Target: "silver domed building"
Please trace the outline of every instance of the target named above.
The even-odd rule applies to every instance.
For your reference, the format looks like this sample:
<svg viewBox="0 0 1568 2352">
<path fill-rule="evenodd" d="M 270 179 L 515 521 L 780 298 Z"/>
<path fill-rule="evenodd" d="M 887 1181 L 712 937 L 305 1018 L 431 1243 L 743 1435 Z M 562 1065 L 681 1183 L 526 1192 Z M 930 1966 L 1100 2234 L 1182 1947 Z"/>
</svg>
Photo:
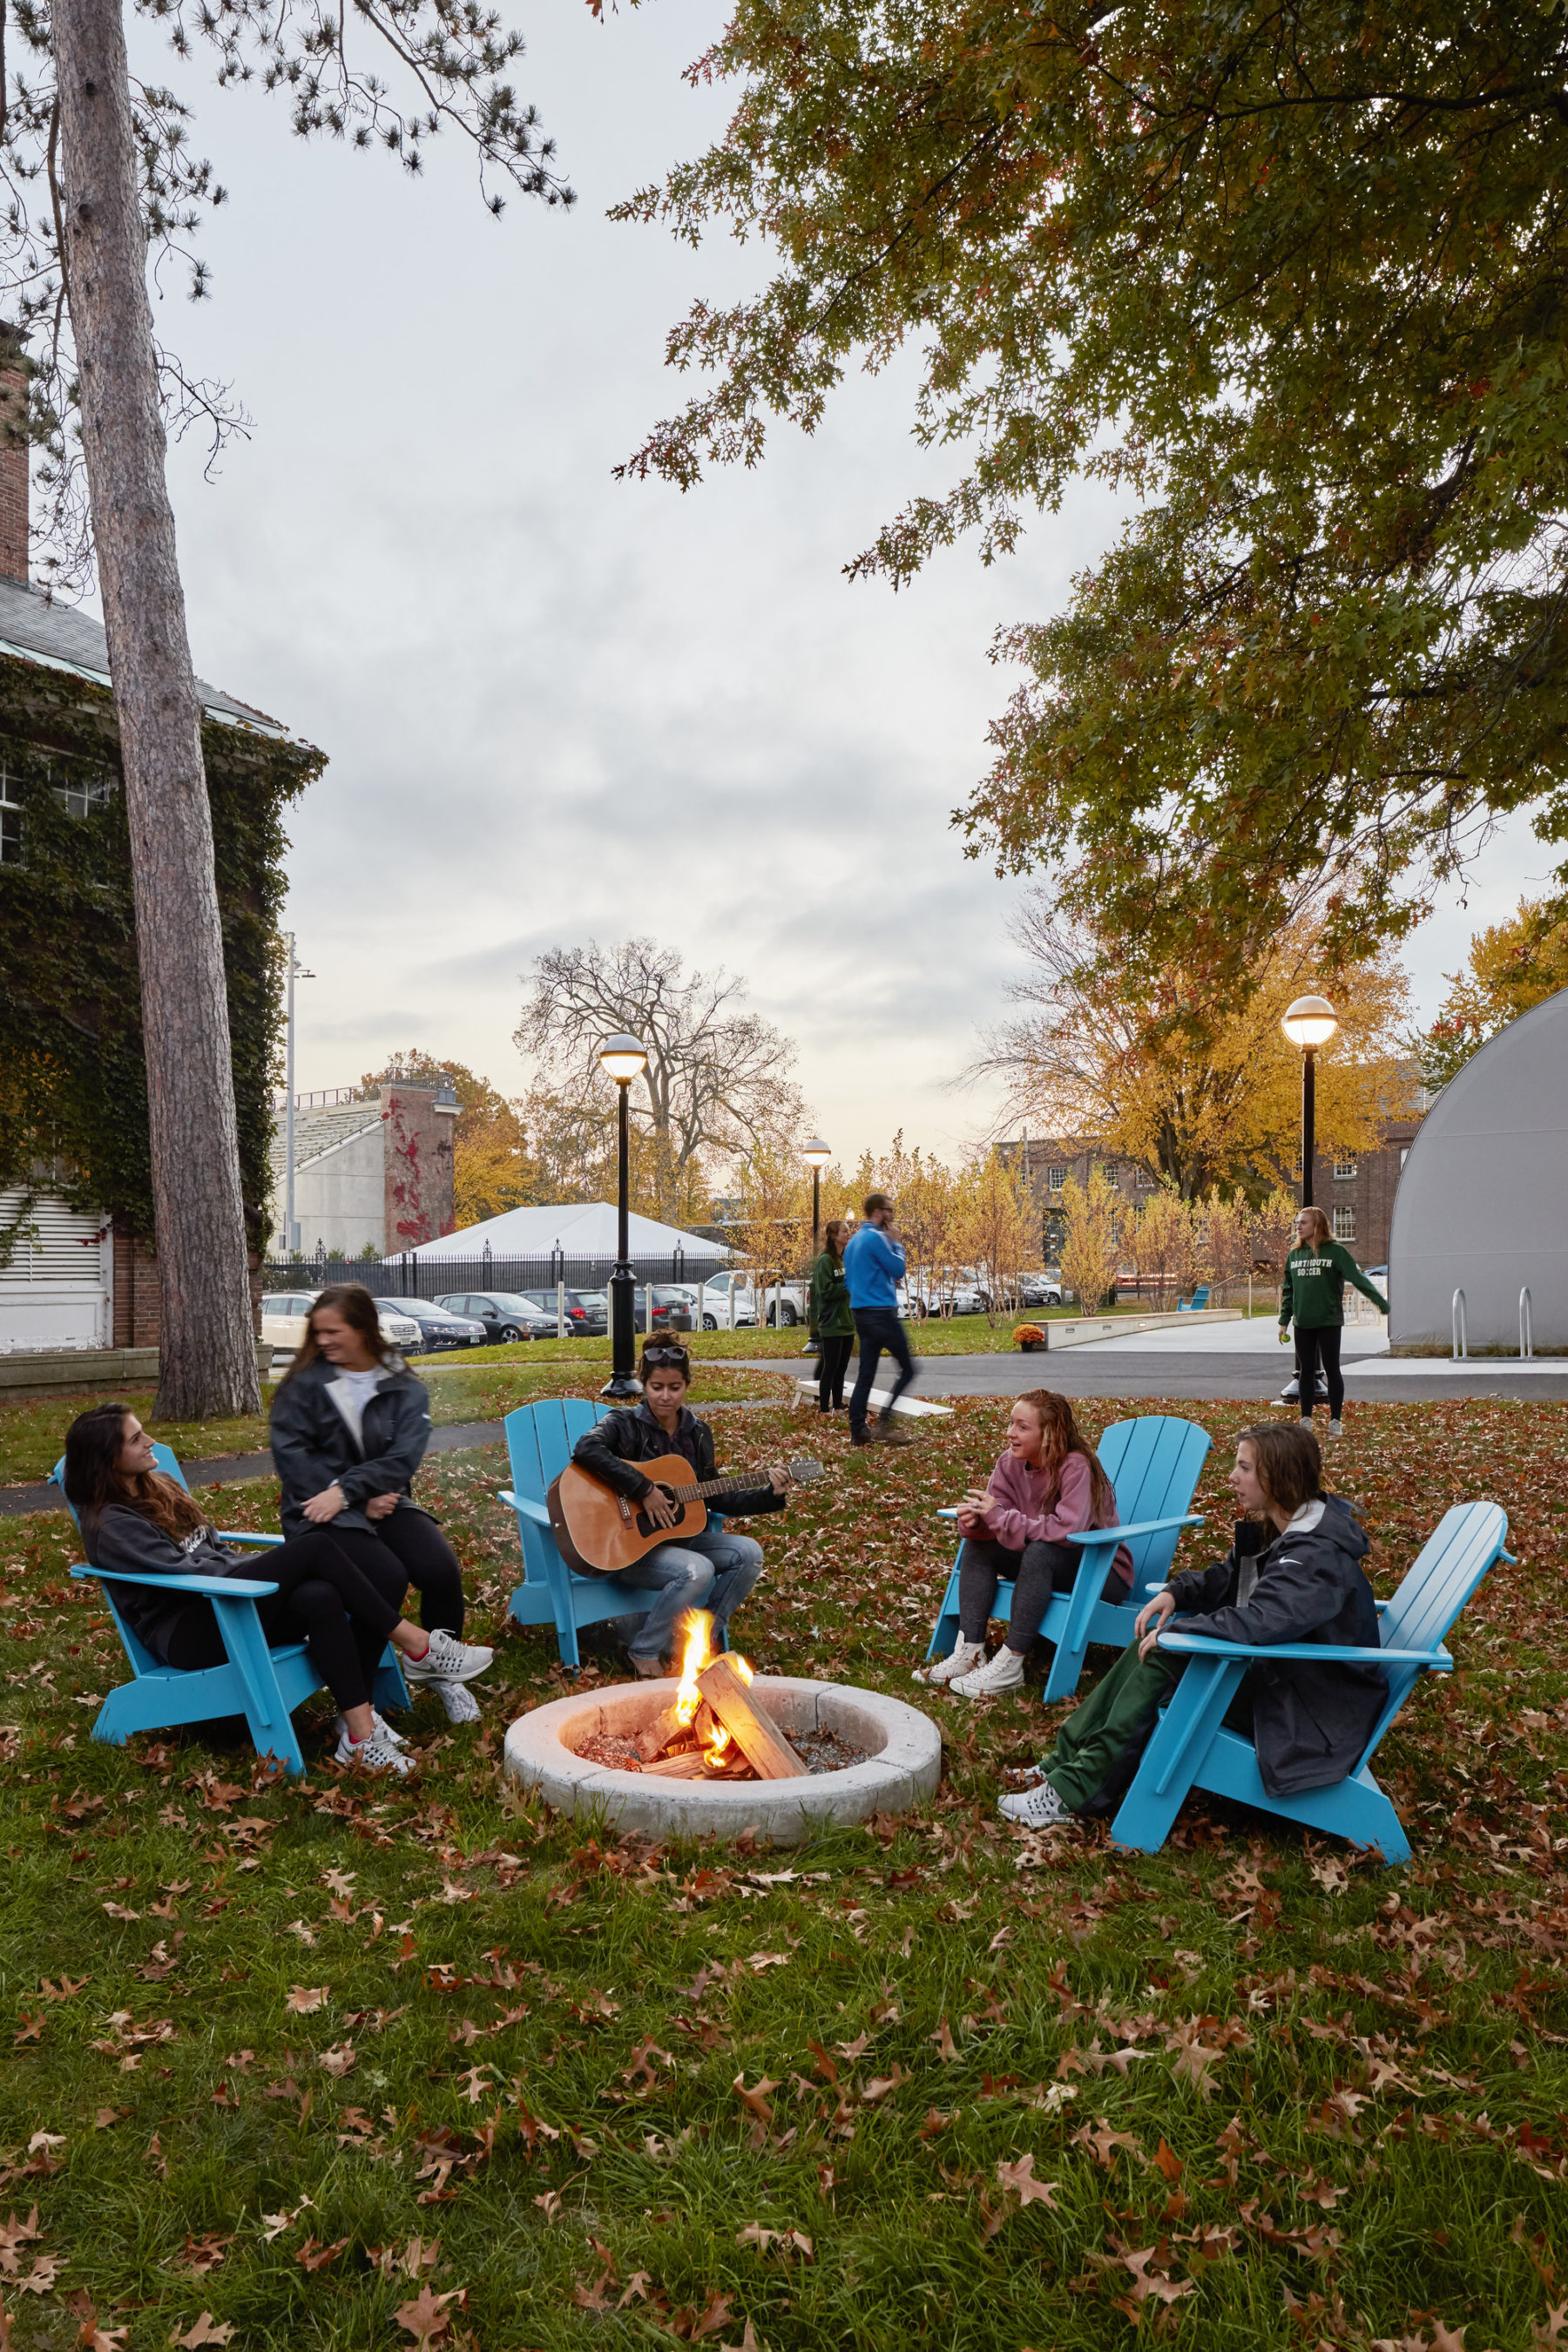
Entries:
<svg viewBox="0 0 1568 2352">
<path fill-rule="evenodd" d="M 1513 1354 L 1520 1349 L 1521 1291 L 1529 1288 L 1535 1351 L 1568 1355 L 1568 995 L 1562 990 L 1506 1026 L 1481 1047 L 1437 1096 L 1411 1144 L 1394 1207 L 1389 1262 L 1390 1346 L 1395 1351 L 1448 1351 L 1455 1290 L 1463 1289 L 1468 1349 Z"/>
</svg>

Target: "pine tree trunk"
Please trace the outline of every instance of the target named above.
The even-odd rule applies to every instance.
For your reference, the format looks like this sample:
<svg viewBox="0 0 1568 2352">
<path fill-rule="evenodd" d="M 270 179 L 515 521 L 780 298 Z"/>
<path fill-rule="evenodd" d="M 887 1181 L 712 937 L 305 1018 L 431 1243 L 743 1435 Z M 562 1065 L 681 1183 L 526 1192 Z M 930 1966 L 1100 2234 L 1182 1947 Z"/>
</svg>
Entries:
<svg viewBox="0 0 1568 2352">
<path fill-rule="evenodd" d="M 60 109 L 68 297 L 79 371 L 83 439 L 121 752 L 132 866 L 148 1090 L 152 1174 L 162 1307 L 159 1414 L 173 1417 L 258 1411 L 259 1399 L 249 1297 L 229 1031 L 211 821 L 200 740 L 201 714 L 186 634 L 145 275 L 146 259 L 120 0 L 56 0 L 51 17 Z"/>
</svg>

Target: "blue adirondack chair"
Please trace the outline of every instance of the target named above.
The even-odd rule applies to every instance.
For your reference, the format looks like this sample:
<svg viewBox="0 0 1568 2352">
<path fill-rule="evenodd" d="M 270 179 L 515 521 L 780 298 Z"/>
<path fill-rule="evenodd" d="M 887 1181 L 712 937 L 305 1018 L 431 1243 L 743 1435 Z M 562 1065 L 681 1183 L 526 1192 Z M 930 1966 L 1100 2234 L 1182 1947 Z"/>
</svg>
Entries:
<svg viewBox="0 0 1568 2352">
<path fill-rule="evenodd" d="M 561 1658 L 574 1672 L 581 1667 L 577 1629 L 616 1618 L 647 1615 L 658 1598 L 657 1592 L 609 1578 L 583 1576 L 571 1570 L 560 1555 L 550 1528 L 545 1499 L 549 1487 L 570 1460 L 574 1444 L 612 1408 L 580 1399 L 552 1399 L 514 1409 L 504 1420 L 513 1484 L 500 1496 L 516 1510 L 525 1580 L 511 1595 L 510 1612 L 519 1623 L 529 1626 L 554 1624 Z M 722 1518 L 710 1511 L 708 1528 L 721 1528 Z"/>
<path fill-rule="evenodd" d="M 1204 1524 L 1187 1510 L 1212 1440 L 1198 1425 L 1176 1417 L 1147 1416 L 1109 1426 L 1095 1449 L 1115 1491 L 1119 1524 L 1115 1528 L 1089 1530 L 1075 1538 L 1084 1549 L 1071 1592 L 1052 1595 L 1041 1631 L 1057 1647 L 1043 1696 L 1047 1703 L 1068 1696 L 1077 1686 L 1090 1642 L 1123 1648 L 1130 1640 L 1149 1585 L 1165 1581 L 1182 1528 Z M 957 1639 L 960 1544 L 927 1654 L 928 1661 L 950 1654 Z M 1117 1548 L 1125 1541 L 1134 1562 L 1126 1606 L 1100 1599 Z M 1008 1619 L 1015 1586 L 1004 1581 L 999 1587 L 992 1615 Z"/>
<path fill-rule="evenodd" d="M 197 1575 L 159 1578 L 158 1589 L 208 1597 L 213 1604 L 229 1662 L 222 1666 L 185 1672 L 159 1664 L 137 1636 L 116 1603 L 115 1585 L 147 1583 L 147 1579 L 77 1563 L 70 1570 L 72 1580 L 99 1581 L 134 1677 L 108 1695 L 90 1736 L 108 1744 L 121 1744 L 134 1733 L 180 1728 L 192 1724 L 243 1715 L 258 1755 L 274 1757 L 293 1773 L 306 1769 L 290 1714 L 322 1686 L 302 1643 L 268 1647 L 255 1604 L 279 1589 L 274 1582 Z M 408 1706 L 408 1696 L 396 1653 L 387 1645 L 374 1682 L 374 1703 L 383 1711 Z M 263 1551 L 281 1545 L 282 1535 L 219 1530 L 221 1541 Z M 170 1448 L 158 1443 L 153 1447 L 159 1468 L 185 1486 L 181 1465 Z M 50 1475 L 63 1490 L 63 1456 Z M 80 1534 L 77 1513 L 68 1500 L 66 1507 Z"/>
<path fill-rule="evenodd" d="M 1202 1311 L 1206 1309 L 1210 1295 L 1210 1286 L 1205 1285 L 1195 1289 L 1193 1298 L 1189 1301 L 1178 1301 L 1178 1311 Z"/>
<path fill-rule="evenodd" d="M 1115 1843 L 1145 1852 L 1159 1850 L 1189 1790 L 1199 1787 L 1379 1852 L 1388 1865 L 1406 1861 L 1412 1850 L 1394 1806 L 1371 1773 L 1371 1758 L 1422 1674 L 1450 1672 L 1454 1663 L 1443 1639 L 1495 1561 L 1513 1559 L 1506 1550 L 1507 1514 L 1494 1502 L 1474 1502 L 1449 1509 L 1381 1612 L 1380 1649 L 1284 1643 L 1249 1648 L 1171 1630 L 1162 1631 L 1159 1646 L 1189 1656 L 1189 1664 L 1160 1719 L 1112 1826 Z M 1271 1798 L 1264 1790 L 1251 1740 L 1222 1727 L 1222 1719 L 1252 1661 L 1290 1659 L 1380 1664 L 1388 1676 L 1389 1697 L 1354 1773 L 1331 1787 L 1288 1798 Z"/>
</svg>

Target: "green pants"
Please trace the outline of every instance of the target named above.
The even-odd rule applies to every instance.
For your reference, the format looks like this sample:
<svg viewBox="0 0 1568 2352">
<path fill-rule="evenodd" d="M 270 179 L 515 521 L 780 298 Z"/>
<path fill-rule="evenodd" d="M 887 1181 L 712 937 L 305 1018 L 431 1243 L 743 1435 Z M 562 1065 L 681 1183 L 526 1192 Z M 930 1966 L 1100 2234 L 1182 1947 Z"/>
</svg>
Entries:
<svg viewBox="0 0 1568 2352">
<path fill-rule="evenodd" d="M 1097 1686 L 1060 1727 L 1055 1750 L 1044 1760 L 1043 1774 L 1069 1811 L 1093 1819 L 1113 1814 L 1132 1780 L 1159 1715 L 1187 1666 L 1186 1657 L 1155 1649 L 1142 1661 L 1133 1641 Z M 1225 1719 L 1234 1729 L 1250 1730 L 1251 1712 L 1246 1678 Z"/>
</svg>

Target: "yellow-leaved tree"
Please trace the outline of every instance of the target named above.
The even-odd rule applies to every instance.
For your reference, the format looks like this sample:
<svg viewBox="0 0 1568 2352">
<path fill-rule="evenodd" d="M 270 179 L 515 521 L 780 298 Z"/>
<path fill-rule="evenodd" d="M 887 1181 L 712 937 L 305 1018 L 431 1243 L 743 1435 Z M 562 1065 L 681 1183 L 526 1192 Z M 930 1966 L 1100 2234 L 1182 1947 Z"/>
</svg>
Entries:
<svg viewBox="0 0 1568 2352">
<path fill-rule="evenodd" d="M 987 1297 L 986 1321 L 994 1326 L 1000 1312 L 1011 1303 L 1017 1275 L 1026 1263 L 1034 1215 L 1018 1181 L 994 1149 L 962 1173 L 956 1186 L 957 1244 L 964 1262 L 972 1265 Z"/>
<path fill-rule="evenodd" d="M 1516 916 L 1506 923 L 1483 929 L 1472 940 L 1467 971 L 1448 976 L 1449 989 L 1437 1019 L 1419 1041 L 1423 1074 L 1434 1089 L 1446 1084 L 1483 1043 L 1512 1019 L 1568 985 L 1568 920 L 1548 903 L 1521 898 Z"/>
<path fill-rule="evenodd" d="M 1341 1019 L 1340 1034 L 1318 1055 L 1317 1141 L 1319 1151 L 1352 1154 L 1373 1150 L 1384 1122 L 1412 1108 L 1421 1078 L 1403 1037 L 1408 984 L 1390 954 L 1330 971 L 1320 961 L 1321 925 L 1301 920 L 1280 934 L 1248 974 L 1246 989 L 1210 987 L 1199 971 L 1171 971 L 1147 991 L 1130 984 L 1113 941 L 1062 922 L 1039 891 L 1026 902 L 1016 928 L 1028 970 L 1012 990 L 1020 1015 L 991 1034 L 974 1076 L 1002 1076 L 1008 1088 L 1006 1116 L 1063 1138 L 1088 1138 L 1158 1171 L 1188 1203 L 1219 1187 L 1259 1198 L 1293 1178 L 1300 1156 L 1301 1055 L 1279 1030 L 1280 1015 L 1293 997 L 1320 990 L 1331 996 Z"/>
<path fill-rule="evenodd" d="M 1085 1314 L 1097 1312 L 1114 1286 L 1121 1256 L 1118 1218 L 1119 1196 L 1109 1185 L 1100 1169 L 1092 1169 L 1086 1187 L 1075 1177 L 1068 1179 L 1060 1196 L 1065 1232 L 1060 1259 L 1063 1286 L 1076 1294 Z"/>
</svg>

